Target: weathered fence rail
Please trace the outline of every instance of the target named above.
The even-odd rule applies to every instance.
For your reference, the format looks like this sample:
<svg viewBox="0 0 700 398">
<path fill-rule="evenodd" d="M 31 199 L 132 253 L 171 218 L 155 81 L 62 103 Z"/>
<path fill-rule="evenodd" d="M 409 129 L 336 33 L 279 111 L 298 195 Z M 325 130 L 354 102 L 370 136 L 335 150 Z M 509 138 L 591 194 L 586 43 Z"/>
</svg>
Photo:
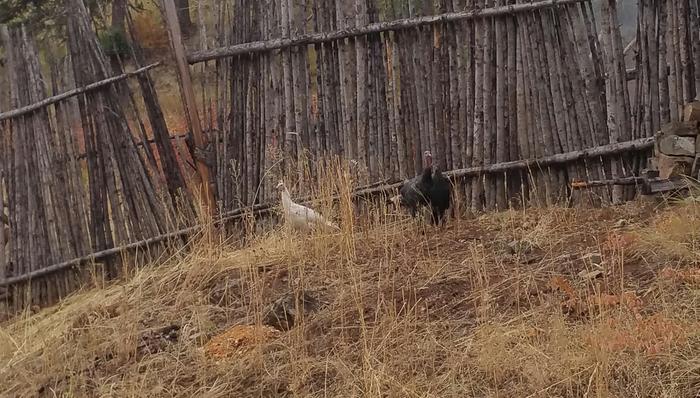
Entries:
<svg viewBox="0 0 700 398">
<path fill-rule="evenodd" d="M 0 113 L 0 121 L 18 117 L 44 108 L 72 97 L 102 88 L 106 86 L 111 85 L 131 77 L 139 75 L 160 65 L 160 63 L 155 63 L 136 70 L 112 77 L 78 88 L 47 98 L 35 103 L 16 109 L 6 112 Z"/>
<path fill-rule="evenodd" d="M 352 27 L 331 32 L 321 32 L 302 35 L 292 38 L 282 38 L 244 43 L 210 50 L 202 50 L 191 53 L 187 56 L 188 63 L 193 64 L 233 56 L 250 54 L 305 45 L 320 44 L 379 33 L 417 28 L 427 25 L 461 21 L 466 20 L 511 15 L 564 5 L 584 2 L 589 0 L 547 0 L 532 3 L 512 4 L 460 12 L 454 12 L 428 16 L 402 19 L 387 22 L 371 23 L 364 26 Z"/>
</svg>

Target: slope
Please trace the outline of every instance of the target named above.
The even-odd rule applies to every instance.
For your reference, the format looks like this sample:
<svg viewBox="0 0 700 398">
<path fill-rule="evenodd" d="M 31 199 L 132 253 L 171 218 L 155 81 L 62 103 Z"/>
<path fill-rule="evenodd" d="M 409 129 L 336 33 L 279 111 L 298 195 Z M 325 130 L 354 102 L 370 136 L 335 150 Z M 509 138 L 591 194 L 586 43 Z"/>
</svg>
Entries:
<svg viewBox="0 0 700 398">
<path fill-rule="evenodd" d="M 99 290 L 81 293 L 52 308 L 3 326 L 0 331 L 0 395 L 10 397 L 51 396 L 152 396 L 156 397 L 299 396 L 431 396 L 692 397 L 700 387 L 700 204 L 689 201 L 660 209 L 641 203 L 606 209 L 551 209 L 506 212 L 473 219 L 451 220 L 445 230 L 424 229 L 409 222 L 388 219 L 358 227 L 356 232 L 307 237 L 291 236 L 279 231 L 262 236 L 242 250 L 201 244 L 194 253 L 177 255 L 156 267 L 140 270 L 130 280 Z M 303 291 L 316 302 L 288 331 L 255 326 L 265 320 L 268 307 L 282 296 Z"/>
</svg>

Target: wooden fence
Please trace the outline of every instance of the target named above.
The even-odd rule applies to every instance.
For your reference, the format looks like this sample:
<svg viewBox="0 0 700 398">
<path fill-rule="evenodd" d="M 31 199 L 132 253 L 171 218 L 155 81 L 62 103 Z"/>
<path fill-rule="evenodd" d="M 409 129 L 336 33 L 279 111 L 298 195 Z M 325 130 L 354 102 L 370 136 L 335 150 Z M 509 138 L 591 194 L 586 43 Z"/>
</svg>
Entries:
<svg viewBox="0 0 700 398">
<path fill-rule="evenodd" d="M 7 245 L 6 255 L 0 259 L 0 282 L 4 286 L 14 282 L 9 290 L 0 292 L 13 309 L 50 304 L 84 284 L 88 275 L 84 269 L 67 269 L 49 278 L 30 279 L 52 265 L 159 235 L 183 226 L 183 221 L 177 218 L 176 203 L 179 211 L 191 206 L 177 160 L 148 73 L 152 66 L 112 78 L 114 73 L 98 42 L 89 16 L 81 0 L 72 0 L 68 6 L 71 10 L 67 28 L 69 57 L 66 70 L 57 70 L 58 63 L 54 63 L 51 78 L 42 76 L 39 53 L 27 30 L 22 27 L 2 30 L 12 110 L 0 115 L 2 126 L 2 190 L 8 204 L 9 236 L 0 236 L 0 245 Z M 136 146 L 136 137 L 144 135 L 144 123 L 135 103 L 135 95 L 124 82 L 126 78 L 138 76 L 149 125 L 153 132 L 156 148 L 146 145 Z M 112 258 L 102 270 L 109 278 L 118 275 L 121 268 Z M 48 97 L 47 81 L 51 81 L 54 96 Z M 84 157 L 80 159 L 79 150 L 84 150 Z"/>
<path fill-rule="evenodd" d="M 655 132 L 662 123 L 677 119 L 680 106 L 696 97 L 700 83 L 700 7 L 697 0 L 641 0 L 637 38 L 630 47 L 621 41 L 614 0 L 605 0 L 596 22 L 590 0 L 438 0 L 434 1 L 325 0 L 205 1 L 214 24 L 200 23 L 202 48 L 188 54 L 176 51 L 187 104 L 196 95 L 205 106 L 199 114 L 194 106 L 188 109 L 199 157 L 201 179 L 211 179 L 220 219 L 240 217 L 243 207 L 265 213 L 277 199 L 273 186 L 284 175 L 302 196 L 319 163 L 336 156 L 356 164 L 361 196 L 385 191 L 421 169 L 420 153 L 430 148 L 441 168 L 455 178 L 461 201 L 474 211 L 502 209 L 514 204 L 547 204 L 563 199 L 583 202 L 620 201 L 633 197 L 634 189 L 601 187 L 582 193 L 569 191 L 570 180 L 632 176 L 645 165 Z M 96 85 L 115 74 L 101 51 L 81 0 L 72 0 L 68 31 L 71 56 L 67 73 L 56 69 L 49 80 L 41 76 L 37 52 L 27 31 L 15 28 L 6 33 L 13 110 L 2 114 L 2 188 L 9 203 L 9 258 L 0 259 L 0 289 L 8 287 L 6 299 L 14 309 L 52 303 L 86 281 L 79 265 L 103 258 L 116 273 L 116 255 L 124 250 L 154 246 L 198 230 L 191 224 L 194 192 L 183 175 L 181 157 L 172 144 L 147 67 Z M 186 62 L 203 71 L 202 86 L 192 92 Z M 625 62 L 625 46 L 636 54 L 633 71 Z M 123 80 L 138 76 L 139 90 L 132 92 Z M 144 102 L 146 116 L 139 114 L 136 97 Z M 51 98 L 42 82 L 53 81 Z M 146 137 L 144 125 L 152 127 L 154 137 Z M 80 121 L 76 130 L 69 119 Z"/>
<path fill-rule="evenodd" d="M 443 170 L 484 166 L 523 159 L 537 158 L 650 136 L 685 101 L 694 97 L 695 84 L 691 81 L 697 52 L 697 5 L 694 0 L 642 1 L 636 70 L 640 77 L 636 82 L 637 101 L 632 102 L 627 85 L 627 73 L 614 1 L 604 1 L 597 25 L 590 1 L 495 1 L 461 0 L 426 2 L 417 10 L 408 2 L 358 1 L 276 0 L 265 2 L 238 0 L 213 6 L 221 28 L 213 39 L 218 47 L 188 54 L 190 64 L 204 63 L 217 87 L 206 100 L 215 104 L 216 114 L 203 116 L 218 132 L 209 139 L 216 144 L 215 185 L 223 210 L 274 199 L 274 176 L 295 174 L 303 162 L 336 155 L 359 162 L 369 181 L 410 177 L 421 167 L 421 152 L 431 149 Z M 567 189 L 569 180 L 630 176 L 643 167 L 647 154 L 624 154 L 584 159 L 540 169 L 478 174 L 464 181 L 463 195 L 472 211 L 502 209 L 514 202 L 548 203 L 572 197 Z M 634 192 L 603 188 L 586 199 L 627 200 Z M 657 80 L 660 57 L 676 68 L 674 78 Z M 654 95 L 666 83 L 674 94 L 662 104 Z M 667 11 L 673 10 L 674 24 L 649 25 L 650 21 L 664 22 Z M 679 50 L 660 53 L 654 49 L 667 41 Z M 283 169 L 274 167 L 286 155 Z M 650 114 L 657 115 L 652 123 L 645 123 Z M 680 14 L 677 7 L 685 7 L 689 12 Z"/>
</svg>

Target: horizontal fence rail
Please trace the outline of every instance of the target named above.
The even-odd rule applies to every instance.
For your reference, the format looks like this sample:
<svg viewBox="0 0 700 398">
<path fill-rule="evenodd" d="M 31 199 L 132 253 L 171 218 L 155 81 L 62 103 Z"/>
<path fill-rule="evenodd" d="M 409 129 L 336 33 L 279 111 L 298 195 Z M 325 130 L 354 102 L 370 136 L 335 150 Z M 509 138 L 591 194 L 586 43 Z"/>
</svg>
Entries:
<svg viewBox="0 0 700 398">
<path fill-rule="evenodd" d="M 14 118 L 45 108 L 48 106 L 78 95 L 83 94 L 109 86 L 126 79 L 144 73 L 161 65 L 161 63 L 157 62 L 127 73 L 116 76 L 106 79 L 50 97 L 33 104 L 6 112 L 0 113 L 0 121 Z"/>
<path fill-rule="evenodd" d="M 581 3 L 590 0 L 548 0 L 531 3 L 516 4 L 429 16 L 403 19 L 387 22 L 369 24 L 363 27 L 349 28 L 327 33 L 316 33 L 290 38 L 283 38 L 239 44 L 210 50 L 203 50 L 190 53 L 187 57 L 189 63 L 194 64 L 221 58 L 287 48 L 296 46 L 325 43 L 377 33 L 410 29 L 433 24 L 510 15 L 544 9 L 569 4 Z"/>
</svg>

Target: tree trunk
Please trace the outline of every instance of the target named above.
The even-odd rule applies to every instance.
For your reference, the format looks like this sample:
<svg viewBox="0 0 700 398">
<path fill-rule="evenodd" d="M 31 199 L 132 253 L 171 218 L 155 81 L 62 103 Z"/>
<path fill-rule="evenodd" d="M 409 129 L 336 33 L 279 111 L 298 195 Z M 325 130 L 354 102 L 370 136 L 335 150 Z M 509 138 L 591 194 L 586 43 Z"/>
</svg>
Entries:
<svg viewBox="0 0 700 398">
<path fill-rule="evenodd" d="M 126 25 L 125 20 L 126 22 L 127 4 L 127 0 L 113 0 L 112 5 L 111 27 L 113 31 L 118 32 L 125 36 L 126 28 L 125 30 Z"/>
<path fill-rule="evenodd" d="M 182 34 L 186 36 L 190 34 L 194 25 L 190 16 L 190 7 L 189 0 L 175 0 L 175 4 L 177 9 L 177 14 L 181 29 Z M 126 4 L 126 0 L 117 0 L 114 2 L 119 2 L 124 1 Z"/>
</svg>

